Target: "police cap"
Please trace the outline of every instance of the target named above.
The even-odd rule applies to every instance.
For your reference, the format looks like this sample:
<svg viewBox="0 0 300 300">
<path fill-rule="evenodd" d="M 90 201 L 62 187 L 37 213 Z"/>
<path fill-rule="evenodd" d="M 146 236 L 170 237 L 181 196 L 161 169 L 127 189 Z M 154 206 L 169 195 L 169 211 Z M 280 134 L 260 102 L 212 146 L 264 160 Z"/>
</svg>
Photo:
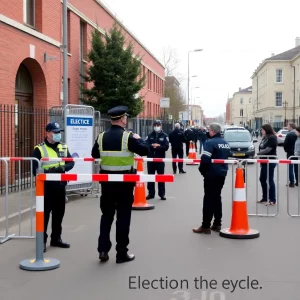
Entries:
<svg viewBox="0 0 300 300">
<path fill-rule="evenodd" d="M 160 125 L 162 124 L 160 120 L 155 120 L 153 124 L 154 125 L 162 126 Z"/>
<path fill-rule="evenodd" d="M 129 107 L 123 106 L 119 106 L 115 107 L 111 109 L 107 112 L 107 115 L 111 117 L 112 120 L 117 120 L 121 118 L 126 115 L 126 116 L 130 116 L 127 114 L 128 108 Z"/>
<path fill-rule="evenodd" d="M 54 122 L 49 123 L 46 127 L 46 132 L 52 132 L 57 133 L 63 131 L 65 131 L 61 129 L 59 124 Z"/>
</svg>

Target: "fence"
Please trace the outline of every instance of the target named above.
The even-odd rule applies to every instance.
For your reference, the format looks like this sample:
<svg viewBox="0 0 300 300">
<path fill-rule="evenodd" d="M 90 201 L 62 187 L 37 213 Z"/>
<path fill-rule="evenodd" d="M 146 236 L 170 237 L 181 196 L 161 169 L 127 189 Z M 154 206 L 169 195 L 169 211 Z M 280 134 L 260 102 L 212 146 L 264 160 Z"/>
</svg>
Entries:
<svg viewBox="0 0 300 300">
<path fill-rule="evenodd" d="M 35 145 L 41 143 L 45 137 L 45 126 L 51 120 L 60 118 L 62 115 L 60 110 L 50 109 L 36 108 L 24 106 L 0 104 L 0 157 L 31 157 Z M 14 162 L 10 164 L 9 175 L 9 185 L 6 187 L 6 181 L 4 173 L 5 165 L 1 160 L 0 165 L 0 195 L 4 195 L 7 187 L 9 194 L 21 190 L 26 190 L 31 188 L 31 186 L 35 186 L 35 178 L 31 178 L 29 161 Z M 144 138 L 153 130 L 153 118 L 131 118 L 128 123 L 128 129 L 138 133 Z M 111 123 L 109 118 L 102 118 L 99 112 L 95 112 L 95 119 L 94 136 L 97 136 L 100 132 L 109 128 Z M 164 120 L 162 123 L 163 130 L 168 134 L 173 128 L 173 122 Z M 98 188 L 95 184 L 93 187 Z"/>
</svg>

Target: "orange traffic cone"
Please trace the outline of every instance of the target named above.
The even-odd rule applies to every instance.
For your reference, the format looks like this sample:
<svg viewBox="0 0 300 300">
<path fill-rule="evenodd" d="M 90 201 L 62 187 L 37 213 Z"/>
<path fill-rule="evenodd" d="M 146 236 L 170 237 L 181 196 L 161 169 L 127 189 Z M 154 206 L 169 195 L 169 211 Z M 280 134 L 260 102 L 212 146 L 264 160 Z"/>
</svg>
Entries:
<svg viewBox="0 0 300 300">
<path fill-rule="evenodd" d="M 190 141 L 189 153 L 188 158 L 189 159 L 197 159 L 196 154 L 195 145 L 193 141 Z M 188 162 L 190 163 L 186 163 L 186 165 L 197 165 L 200 163 L 194 162 Z"/>
<path fill-rule="evenodd" d="M 220 232 L 220 236 L 222 237 L 234 239 L 251 239 L 259 237 L 260 234 L 258 230 L 254 229 L 249 229 L 248 220 L 247 206 L 243 170 L 242 168 L 237 168 L 236 173 L 235 185 L 234 198 L 232 210 L 232 215 L 231 226 L 230 228 L 222 229 Z"/>
<path fill-rule="evenodd" d="M 132 210 L 150 210 L 155 208 L 154 205 L 150 204 L 147 203 L 146 198 L 145 186 L 144 182 L 137 182 L 135 187 L 134 196 L 134 202 L 132 206 Z M 143 174 L 143 163 L 142 161 L 138 161 L 137 168 L 137 174 Z"/>
</svg>

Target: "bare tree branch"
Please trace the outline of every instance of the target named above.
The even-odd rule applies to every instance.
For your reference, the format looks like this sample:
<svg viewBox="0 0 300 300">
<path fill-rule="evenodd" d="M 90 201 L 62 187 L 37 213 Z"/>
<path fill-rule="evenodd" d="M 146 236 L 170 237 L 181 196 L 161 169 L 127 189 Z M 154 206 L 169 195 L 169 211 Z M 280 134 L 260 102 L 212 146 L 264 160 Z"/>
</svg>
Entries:
<svg viewBox="0 0 300 300">
<path fill-rule="evenodd" d="M 176 49 L 172 48 L 170 46 L 168 47 L 163 49 L 163 54 L 162 61 L 165 68 L 165 76 L 176 76 L 176 71 L 178 70 L 179 64 L 179 58 L 178 60 Z"/>
</svg>

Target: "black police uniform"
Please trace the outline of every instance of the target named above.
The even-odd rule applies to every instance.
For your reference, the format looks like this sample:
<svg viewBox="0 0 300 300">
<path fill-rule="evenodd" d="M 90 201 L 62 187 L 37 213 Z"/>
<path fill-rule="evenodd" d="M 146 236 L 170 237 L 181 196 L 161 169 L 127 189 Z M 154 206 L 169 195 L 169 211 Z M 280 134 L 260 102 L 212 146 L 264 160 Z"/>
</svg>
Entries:
<svg viewBox="0 0 300 300">
<path fill-rule="evenodd" d="M 128 255 L 129 236 L 130 228 L 132 206 L 134 199 L 133 195 L 135 184 L 134 182 L 101 182 L 101 191 L 100 206 L 102 213 L 100 225 L 100 234 L 98 240 L 98 245 L 99 259 L 102 261 L 108 261 L 108 252 L 110 251 L 112 244 L 110 240 L 110 236 L 111 226 L 114 220 L 115 210 L 117 215 L 116 228 L 116 240 L 117 262 L 121 263 L 134 259 L 134 255 Z M 103 147 L 103 151 L 121 151 L 122 139 L 125 128 L 117 125 L 112 125 L 111 128 L 105 131 L 102 142 Z M 133 133 L 131 133 L 128 139 L 128 150 L 141 156 L 146 156 L 149 151 L 149 146 L 141 139 L 137 139 L 133 137 Z M 112 120 L 117 120 L 126 115 L 127 107 L 123 106 L 118 106 L 108 111 L 108 115 L 110 115 Z M 98 140 L 97 138 L 91 152 L 93 158 L 100 158 L 100 154 Z M 137 173 L 132 167 L 132 171 L 109 171 L 101 170 L 100 173 L 111 174 L 124 174 Z"/>
<path fill-rule="evenodd" d="M 172 147 L 171 151 L 172 153 L 172 158 L 178 158 L 182 159 L 184 154 L 183 149 L 183 142 L 184 144 L 186 140 L 185 139 L 184 134 L 180 129 L 176 128 L 169 134 L 169 141 Z M 186 173 L 183 169 L 183 163 L 178 163 L 179 174 L 180 173 Z M 176 173 L 177 169 L 177 164 L 176 162 L 172 162 L 173 172 Z"/>
<path fill-rule="evenodd" d="M 47 233 L 47 229 L 50 216 L 50 213 L 52 213 L 52 226 L 51 241 L 50 245 L 55 247 L 68 248 L 71 246 L 61 240 L 62 228 L 62 223 L 65 212 L 66 196 L 66 188 L 67 182 L 51 181 L 45 181 L 44 186 L 44 252 L 46 252 L 46 245 L 48 236 Z M 44 170 L 44 173 L 64 173 L 70 171 L 74 166 L 75 162 L 65 162 L 65 165 L 47 170 Z M 43 143 L 54 150 L 58 155 L 58 157 L 63 157 L 64 154 L 59 153 L 58 145 L 62 143 L 57 142 L 53 144 L 49 142 L 47 138 L 45 138 L 44 142 L 38 145 L 43 145 Z M 46 131 L 50 132 L 58 133 L 62 130 L 55 125 L 55 123 L 49 123 L 46 127 Z M 32 156 L 40 160 L 42 157 L 40 150 L 36 147 L 33 152 Z M 33 175 L 36 176 L 38 165 L 37 161 L 33 161 Z M 67 153 L 67 157 L 72 158 L 72 157 L 68 149 Z"/>
<path fill-rule="evenodd" d="M 145 141 L 150 145 L 150 151 L 147 158 L 165 158 L 165 154 L 169 147 L 169 139 L 166 133 L 161 130 L 159 133 L 154 131 L 148 135 Z M 156 171 L 158 175 L 159 174 L 164 174 L 165 164 L 164 162 L 148 162 L 147 165 L 148 174 L 153 175 Z M 148 182 L 147 186 L 148 192 L 147 200 L 155 198 L 155 182 Z M 158 182 L 158 194 L 161 200 L 166 200 L 165 193 L 165 182 Z M 157 121 L 153 124 L 161 126 L 161 121 Z M 151 144 L 158 144 L 161 146 L 154 148 Z"/>
<path fill-rule="evenodd" d="M 186 156 L 190 155 L 189 154 L 190 141 L 194 141 L 194 133 L 192 129 L 190 128 L 188 128 L 184 133 L 186 141 Z"/>
<path fill-rule="evenodd" d="M 214 220 L 212 228 L 214 230 L 219 230 L 221 226 L 222 214 L 222 210 L 221 193 L 226 177 L 228 170 L 228 164 L 219 164 L 211 163 L 211 159 L 222 159 L 226 160 L 230 155 L 230 148 L 228 143 L 222 138 L 220 132 L 212 137 L 204 145 L 204 149 L 203 153 L 201 157 L 201 162 L 199 168 L 200 173 L 204 176 L 204 192 L 205 192 L 203 204 L 203 220 L 202 225 L 199 229 L 194 229 L 194 232 L 200 233 L 204 232 L 205 233 L 210 232 L 210 228 L 212 219 L 214 216 Z"/>
</svg>

